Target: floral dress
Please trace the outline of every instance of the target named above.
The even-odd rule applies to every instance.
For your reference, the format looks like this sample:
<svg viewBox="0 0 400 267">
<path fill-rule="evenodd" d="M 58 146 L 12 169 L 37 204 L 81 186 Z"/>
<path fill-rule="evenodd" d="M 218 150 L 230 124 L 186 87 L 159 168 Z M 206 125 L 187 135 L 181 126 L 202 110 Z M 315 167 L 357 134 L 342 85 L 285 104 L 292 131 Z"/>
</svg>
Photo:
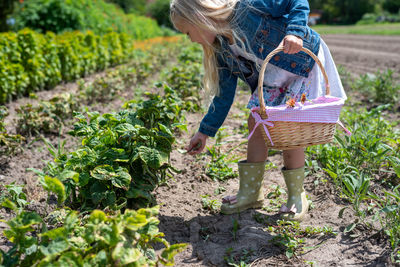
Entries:
<svg viewBox="0 0 400 267">
<path fill-rule="evenodd" d="M 266 70 L 264 75 L 263 92 L 264 101 L 266 106 L 276 106 L 284 104 L 290 98 L 294 98 L 297 102 L 303 93 L 305 94 L 307 99 L 314 99 L 325 94 L 325 81 L 322 72 L 316 63 L 307 78 L 302 76 L 297 75 L 282 69 L 271 64 L 267 64 Z M 345 93 L 336 67 L 328 47 L 321 38 L 321 42 L 318 57 L 325 69 L 327 73 L 330 86 L 330 95 L 345 99 L 347 98 Z M 253 63 L 257 61 L 258 64 L 262 65 L 263 60 L 248 54 L 236 45 L 230 45 L 231 49 L 236 56 L 242 59 L 245 59 Z M 253 92 L 247 106 L 250 109 L 259 105 L 258 92 L 256 88 L 252 88 Z M 246 68 L 246 64 L 241 64 L 241 71 L 248 72 L 255 68 Z"/>
</svg>

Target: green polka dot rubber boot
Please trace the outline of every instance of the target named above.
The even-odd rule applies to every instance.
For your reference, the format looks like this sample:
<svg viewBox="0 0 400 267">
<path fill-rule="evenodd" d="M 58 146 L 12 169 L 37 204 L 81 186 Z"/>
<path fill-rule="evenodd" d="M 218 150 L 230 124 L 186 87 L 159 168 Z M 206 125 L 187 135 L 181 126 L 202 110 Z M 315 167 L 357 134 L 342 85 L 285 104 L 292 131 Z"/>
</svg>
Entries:
<svg viewBox="0 0 400 267">
<path fill-rule="evenodd" d="M 303 185 L 305 175 L 304 174 L 304 167 L 296 169 L 287 170 L 283 167 L 282 171 L 284 178 L 288 191 L 288 199 L 286 205 L 282 205 L 281 210 L 280 208 L 281 217 L 288 220 L 302 221 L 307 213 L 309 205 L 306 196 Z"/>
<path fill-rule="evenodd" d="M 265 162 L 257 163 L 247 163 L 246 161 L 242 161 L 238 163 L 240 184 L 239 186 L 239 190 L 236 196 L 227 196 L 222 199 L 221 213 L 226 214 L 231 214 L 236 213 L 252 208 L 260 208 L 263 206 L 264 198 L 263 190 L 262 189 L 264 172 L 265 168 Z"/>
</svg>

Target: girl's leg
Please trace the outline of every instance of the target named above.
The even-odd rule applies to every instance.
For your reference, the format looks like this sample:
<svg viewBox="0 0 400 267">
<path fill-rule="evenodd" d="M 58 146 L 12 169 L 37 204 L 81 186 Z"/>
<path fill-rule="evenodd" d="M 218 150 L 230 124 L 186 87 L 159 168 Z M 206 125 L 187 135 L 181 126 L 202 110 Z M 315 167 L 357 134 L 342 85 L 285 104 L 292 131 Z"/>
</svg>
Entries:
<svg viewBox="0 0 400 267">
<path fill-rule="evenodd" d="M 238 193 L 234 196 L 228 196 L 223 198 L 223 203 L 221 207 L 221 213 L 230 214 L 242 211 L 251 208 L 260 208 L 263 206 L 264 196 L 262 188 L 265 168 L 265 161 L 267 157 L 267 150 L 261 132 L 257 129 L 251 138 L 248 143 L 247 160 L 238 162 L 239 178 L 240 181 Z M 253 116 L 248 119 L 249 130 L 252 131 L 255 124 Z"/>
<path fill-rule="evenodd" d="M 296 149 L 283 151 L 284 167 L 282 171 L 288 191 L 288 199 L 285 207 L 283 205 L 280 211 L 286 213 L 282 216 L 287 219 L 297 220 L 299 221 L 303 219 L 308 209 L 308 203 L 304 189 L 303 185 L 304 179 L 304 171 L 305 157 L 304 148 L 299 148 L 301 149 Z"/>
<path fill-rule="evenodd" d="M 268 155 L 268 151 L 266 147 L 264 138 L 263 137 L 262 132 L 258 128 L 261 126 L 258 126 L 256 130 L 248 142 L 247 155 L 247 162 L 251 163 L 255 163 L 264 162 L 266 161 Z M 249 133 L 252 131 L 255 125 L 255 121 L 251 114 L 250 115 L 248 119 L 248 123 Z"/>
<path fill-rule="evenodd" d="M 284 150 L 283 152 L 284 168 L 288 170 L 293 169 L 297 169 L 303 167 L 305 163 L 305 157 L 304 148 L 300 148 L 298 149 L 288 150 Z"/>
</svg>

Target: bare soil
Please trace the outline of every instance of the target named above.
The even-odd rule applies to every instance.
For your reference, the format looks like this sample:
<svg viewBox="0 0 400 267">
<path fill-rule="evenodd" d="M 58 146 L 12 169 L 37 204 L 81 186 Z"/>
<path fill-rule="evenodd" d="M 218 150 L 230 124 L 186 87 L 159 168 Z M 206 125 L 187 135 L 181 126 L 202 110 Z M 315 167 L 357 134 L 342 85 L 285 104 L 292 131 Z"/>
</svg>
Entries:
<svg viewBox="0 0 400 267">
<path fill-rule="evenodd" d="M 355 217 L 348 208 L 344 213 L 343 219 L 338 217 L 339 209 L 350 205 L 341 201 L 331 183 L 320 182 L 317 186 L 314 182 L 324 177 L 310 175 L 305 178 L 305 189 L 313 204 L 305 220 L 301 223 L 302 227 L 311 226 L 316 227 L 331 226 L 338 236 L 326 238 L 317 237 L 305 239 L 307 250 L 289 259 L 285 255 L 284 250 L 270 242 L 273 236 L 266 229 L 267 224 L 274 225 L 279 218 L 278 212 L 268 212 L 266 208 L 246 211 L 235 215 L 223 215 L 204 210 L 201 201 L 201 195 L 210 195 L 210 199 L 221 199 L 223 195 L 236 193 L 238 186 L 238 179 L 232 179 L 222 183 L 210 179 L 205 173 L 205 167 L 210 158 L 207 153 L 194 157 L 181 153 L 176 149 L 171 156 L 171 163 L 182 172 L 169 181 L 168 185 L 157 188 L 154 193 L 160 206 L 160 231 L 164 232 L 168 241 L 173 244 L 183 242 L 188 243 L 187 249 L 175 257 L 177 266 L 228 266 L 223 257 L 230 255 L 237 260 L 247 255 L 246 260 L 254 266 L 391 266 L 389 256 L 390 246 L 387 240 L 378 234 L 361 229 L 357 229 L 358 237 L 351 237 L 343 232 L 344 228 L 354 221 Z M 322 36 L 332 51 L 333 56 L 337 64 L 342 64 L 352 72 L 359 74 L 390 68 L 400 73 L 400 37 L 387 37 L 340 35 Z M 52 159 L 43 142 L 39 140 L 26 147 L 24 153 L 0 160 L 0 183 L 7 184 L 14 182 L 26 185 L 26 190 L 31 203 L 30 208 L 44 215 L 52 208 L 45 203 L 46 195 L 38 185 L 35 176 L 27 168 L 42 168 L 46 162 Z M 240 90 L 236 101 L 224 125 L 230 134 L 224 147 L 225 151 L 245 140 L 245 136 L 236 131 L 244 122 L 239 106 L 247 103 L 249 92 Z M 272 191 L 272 185 L 278 185 L 285 188 L 280 169 L 282 165 L 282 154 L 278 153 L 268 158 L 274 166 L 265 176 L 263 188 L 266 195 Z M 186 114 L 189 131 L 178 138 L 176 147 L 183 150 L 191 135 L 196 131 L 203 114 Z M 130 88 L 127 93 L 111 103 L 101 104 L 89 109 L 103 112 L 117 110 L 125 100 L 133 95 Z M 46 99 L 58 91 L 72 91 L 76 89 L 75 83 L 59 86 L 55 90 L 38 93 L 40 99 Z M 61 136 L 46 136 L 56 146 L 58 139 L 67 140 L 66 150 L 72 150 L 76 145 L 76 141 L 63 132 Z M 35 100 L 21 99 L 6 105 L 12 113 L 7 119 L 11 132 L 12 122 L 16 119 L 14 110 L 17 105 Z M 245 159 L 245 146 L 241 146 L 232 152 L 238 158 Z M 213 193 L 221 185 L 227 190 L 223 194 L 217 195 Z M 0 248 L 6 249 L 11 245 L 1 238 Z M 7 219 L 12 215 L 2 208 L 0 215 Z M 265 199 L 265 207 L 270 207 L 269 199 Z M 0 231 L 7 225 L 0 223 Z M 239 226 L 236 230 L 234 226 L 235 219 Z"/>
<path fill-rule="evenodd" d="M 400 36 L 385 36 L 363 35 L 323 35 L 322 37 L 330 49 L 335 62 L 335 63 L 344 66 L 352 74 L 357 75 L 369 73 L 375 73 L 378 71 L 385 71 L 391 68 L 398 79 L 400 76 Z"/>
</svg>

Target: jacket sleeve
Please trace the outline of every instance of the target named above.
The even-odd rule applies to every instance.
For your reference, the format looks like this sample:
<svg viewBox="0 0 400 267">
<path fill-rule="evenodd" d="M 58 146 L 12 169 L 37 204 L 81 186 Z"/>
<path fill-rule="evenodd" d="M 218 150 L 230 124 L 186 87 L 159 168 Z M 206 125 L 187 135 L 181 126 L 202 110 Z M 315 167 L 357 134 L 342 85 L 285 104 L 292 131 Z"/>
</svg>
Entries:
<svg viewBox="0 0 400 267">
<path fill-rule="evenodd" d="M 238 77 L 232 73 L 230 69 L 225 65 L 223 63 L 221 67 L 221 61 L 219 58 L 219 71 L 218 69 L 219 76 L 219 80 L 220 96 L 214 96 L 212 103 L 210 105 L 207 113 L 201 121 L 199 130 L 200 132 L 209 136 L 214 137 L 226 118 L 232 105 L 235 95 L 237 85 L 237 81 Z"/>
<path fill-rule="evenodd" d="M 286 16 L 288 24 L 286 30 L 286 34 L 295 35 L 303 39 L 306 37 L 308 31 L 307 30 L 308 16 L 310 11 L 309 4 L 307 0 L 273 0 L 275 1 L 267 0 L 254 0 L 254 4 L 256 8 L 260 8 L 260 10 L 274 17 L 279 17 Z"/>
</svg>

